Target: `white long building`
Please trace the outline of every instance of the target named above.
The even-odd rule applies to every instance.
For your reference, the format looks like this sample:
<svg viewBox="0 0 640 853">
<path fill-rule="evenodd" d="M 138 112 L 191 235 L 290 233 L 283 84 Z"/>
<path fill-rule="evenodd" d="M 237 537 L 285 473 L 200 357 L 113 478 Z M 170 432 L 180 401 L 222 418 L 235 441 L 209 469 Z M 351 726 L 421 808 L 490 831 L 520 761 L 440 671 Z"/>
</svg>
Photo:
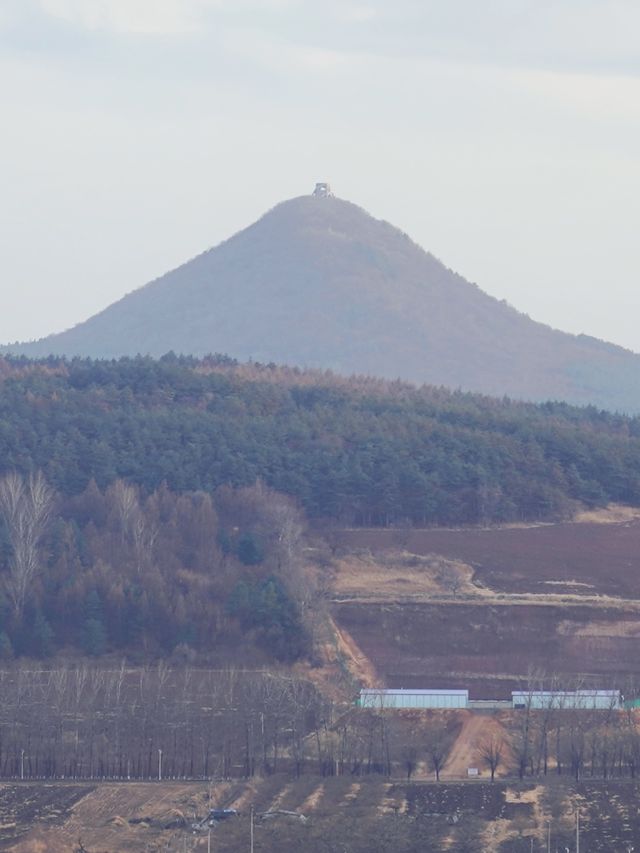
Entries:
<svg viewBox="0 0 640 853">
<path fill-rule="evenodd" d="M 420 709 L 453 709 L 468 708 L 469 694 L 468 690 L 427 689 L 361 688 L 357 704 L 362 708 L 385 709 L 409 708 Z"/>
<path fill-rule="evenodd" d="M 547 709 L 570 710 L 614 710 L 622 708 L 622 696 L 619 690 L 590 690 L 585 689 L 573 691 L 512 691 L 512 706 L 516 709 Z"/>
</svg>

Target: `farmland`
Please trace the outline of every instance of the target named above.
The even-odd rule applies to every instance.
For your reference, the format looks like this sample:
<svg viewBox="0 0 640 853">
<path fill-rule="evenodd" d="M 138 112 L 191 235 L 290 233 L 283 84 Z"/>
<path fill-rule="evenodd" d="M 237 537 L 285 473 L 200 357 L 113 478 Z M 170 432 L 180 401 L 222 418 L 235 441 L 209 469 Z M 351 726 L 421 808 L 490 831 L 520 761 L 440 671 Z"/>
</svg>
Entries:
<svg viewBox="0 0 640 853">
<path fill-rule="evenodd" d="M 580 523 L 485 529 L 400 531 L 396 530 L 350 530 L 340 532 L 332 589 L 334 618 L 339 628 L 373 669 L 382 684 L 399 687 L 469 687 L 473 698 L 505 698 L 535 672 L 602 686 L 616 685 L 629 690 L 640 670 L 640 522 L 634 517 L 615 523 Z"/>
<path fill-rule="evenodd" d="M 640 598 L 640 520 L 631 513 L 622 516 L 622 521 L 609 523 L 577 522 L 485 528 L 474 527 L 451 529 L 438 528 L 422 530 L 345 530 L 336 535 L 339 545 L 346 550 L 365 549 L 374 554 L 400 549 L 415 555 L 438 555 L 449 560 L 460 561 L 473 569 L 475 583 L 504 593 L 571 593 L 619 596 L 625 598 Z"/>
<path fill-rule="evenodd" d="M 523 717 L 516 712 L 362 712 L 350 704 L 359 686 L 469 687 L 472 698 L 507 698 L 511 689 L 552 676 L 569 685 L 616 686 L 635 696 L 640 656 L 640 520 L 621 511 L 607 520 L 494 529 L 342 530 L 308 551 L 308 567 L 324 591 L 326 613 L 317 615 L 316 660 L 276 672 L 220 671 L 175 665 L 111 670 L 87 667 L 6 672 L 0 724 L 4 726 L 1 766 L 7 779 L 0 789 L 0 849 L 22 852 L 83 850 L 93 853 L 206 850 L 208 838 L 190 827 L 212 807 L 238 809 L 238 816 L 212 829 L 212 849 L 225 853 L 242 849 L 248 840 L 251 808 L 256 813 L 255 850 L 264 852 L 300 848 L 324 853 L 377 851 L 451 850 L 530 851 L 531 841 L 543 848 L 550 822 L 555 843 L 571 844 L 576 805 L 580 810 L 585 850 L 608 850 L 640 837 L 636 776 L 637 721 L 634 714 Z M 504 745 L 495 783 L 491 784 L 483 750 L 488 737 Z M 434 781 L 433 758 L 437 747 L 444 756 L 438 784 Z M 26 745 L 25 782 L 19 781 L 21 749 Z M 469 766 L 480 770 L 478 780 L 465 779 Z M 165 776 L 158 782 L 161 751 Z M 262 820 L 262 813 L 279 812 L 272 820 Z"/>
<path fill-rule="evenodd" d="M 550 821 L 553 844 L 571 843 L 576 803 L 580 809 L 583 845 L 587 851 L 606 851 L 637 839 L 640 829 L 637 802 L 640 788 L 637 784 L 589 781 L 572 786 L 552 781 L 547 786 L 531 783 L 408 783 L 395 780 L 308 777 L 295 781 L 280 775 L 244 783 L 136 783 L 46 787 L 38 784 L 6 785 L 0 789 L 0 804 L 4 822 L 0 836 L 0 849 L 17 853 L 61 853 L 79 848 L 79 841 L 89 853 L 141 853 L 145 851 L 206 851 L 207 833 L 194 833 L 191 828 L 194 815 L 203 816 L 211 804 L 239 808 L 239 817 L 221 823 L 212 830 L 212 850 L 228 853 L 248 848 L 250 811 L 253 806 L 255 850 L 262 853 L 301 848 L 311 851 L 385 851 L 391 845 L 401 851 L 449 849 L 455 851 L 485 849 L 501 853 L 525 851 L 544 848 Z M 303 814 L 306 820 L 283 814 L 267 822 L 260 816 L 274 808 Z M 48 802 L 48 814 L 41 806 Z"/>
</svg>

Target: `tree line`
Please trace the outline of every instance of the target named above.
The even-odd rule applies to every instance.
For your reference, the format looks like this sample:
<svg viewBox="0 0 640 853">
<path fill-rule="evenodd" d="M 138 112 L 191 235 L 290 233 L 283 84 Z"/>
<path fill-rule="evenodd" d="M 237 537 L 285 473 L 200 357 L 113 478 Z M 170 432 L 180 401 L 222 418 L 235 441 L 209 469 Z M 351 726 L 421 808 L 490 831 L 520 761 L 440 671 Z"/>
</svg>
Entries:
<svg viewBox="0 0 640 853">
<path fill-rule="evenodd" d="M 458 721 L 420 715 L 392 715 L 366 711 L 349 711 L 322 696 L 310 681 L 279 670 L 205 669 L 184 665 L 175 668 L 162 662 L 155 666 L 107 668 L 86 663 L 45 668 L 24 663 L 0 671 L 0 773 L 1 777 L 87 779 L 247 778 L 285 772 L 297 777 L 308 773 L 328 776 L 413 775 L 423 752 L 438 775 L 459 729 Z"/>
<path fill-rule="evenodd" d="M 84 663 L 74 667 L 56 667 L 46 670 L 23 665 L 0 671 L 0 776 L 17 778 L 114 779 L 230 778 L 275 773 L 295 765 L 299 774 L 305 770 L 305 739 L 324 719 L 324 701 L 310 682 L 275 671 L 205 670 L 184 666 L 174 670 L 163 663 L 155 667 L 105 669 Z"/>
<path fill-rule="evenodd" d="M 260 479 L 272 488 L 295 498 L 309 516 L 349 525 L 494 523 L 518 520 L 555 519 L 569 515 L 578 503 L 596 506 L 611 502 L 640 503 L 640 420 L 587 407 L 579 408 L 560 403 L 534 405 L 435 388 L 356 377 L 346 379 L 321 372 L 307 372 L 268 365 L 239 365 L 222 356 L 199 360 L 168 355 L 158 360 L 139 357 L 112 361 L 0 358 L 0 473 L 43 471 L 49 483 L 64 497 L 79 495 L 93 479 L 102 490 L 121 478 L 149 494 L 165 483 L 174 492 L 202 491 L 213 495 L 221 485 L 248 486 Z"/>
<path fill-rule="evenodd" d="M 638 727 L 637 711 L 631 707 L 620 711 L 614 696 L 608 707 L 597 710 L 588 710 L 567 706 L 561 692 L 567 688 L 559 677 L 547 680 L 547 689 L 558 692 L 558 696 L 543 708 L 534 708 L 530 690 L 525 690 L 524 707 L 515 713 L 508 740 L 501 745 L 498 762 L 504 761 L 506 751 L 510 753 L 516 765 L 520 779 L 530 776 L 537 777 L 553 774 L 559 777 L 569 775 L 578 783 L 584 777 L 607 779 L 614 777 L 636 779 L 640 769 L 640 731 Z M 628 694 L 637 694 L 637 686 L 629 684 Z"/>
<path fill-rule="evenodd" d="M 86 663 L 45 667 L 24 663 L 0 670 L 0 777 L 90 779 L 248 778 L 282 772 L 295 776 L 309 774 L 357 778 L 375 776 L 413 779 L 418 771 L 439 781 L 463 722 L 458 713 L 379 709 L 348 709 L 322 695 L 311 681 L 277 669 L 209 669 L 160 663 L 154 666 L 130 667 L 124 663 L 113 669 Z M 640 735 L 634 710 L 583 711 L 555 706 L 535 710 L 528 705 L 492 728 L 476 745 L 482 771 L 492 779 L 506 768 L 511 776 L 581 779 L 637 778 L 640 768 Z"/>
</svg>

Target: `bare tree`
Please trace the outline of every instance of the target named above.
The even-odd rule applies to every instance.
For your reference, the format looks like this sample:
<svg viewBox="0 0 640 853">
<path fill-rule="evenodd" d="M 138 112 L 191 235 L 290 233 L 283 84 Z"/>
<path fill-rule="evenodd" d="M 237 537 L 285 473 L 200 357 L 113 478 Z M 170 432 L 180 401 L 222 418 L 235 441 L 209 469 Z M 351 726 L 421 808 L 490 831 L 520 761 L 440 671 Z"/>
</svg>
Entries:
<svg viewBox="0 0 640 853">
<path fill-rule="evenodd" d="M 407 775 L 407 781 L 409 782 L 418 765 L 420 753 L 416 744 L 410 742 L 405 744 L 402 748 L 401 755 Z"/>
<path fill-rule="evenodd" d="M 132 515 L 131 526 L 131 532 L 133 543 L 137 573 L 139 574 L 151 564 L 154 546 L 159 533 L 158 528 L 150 522 L 141 509 L 138 507 Z"/>
<path fill-rule="evenodd" d="M 449 592 L 455 597 L 461 588 L 463 579 L 459 567 L 452 561 L 441 559 L 437 559 L 435 563 L 436 569 L 436 576 L 437 580 L 444 589 Z"/>
<path fill-rule="evenodd" d="M 27 593 L 40 567 L 39 545 L 50 519 L 54 500 L 54 493 L 45 480 L 41 472 L 29 475 L 26 480 L 14 471 L 0 480 L 0 513 L 4 519 L 11 548 L 11 555 L 9 563 L 9 574 L 5 581 L 6 590 L 17 616 L 22 614 Z"/>
<path fill-rule="evenodd" d="M 445 727 L 441 725 L 436 725 L 430 731 L 426 747 L 429 760 L 431 766 L 436 775 L 436 780 L 440 781 L 440 774 L 445 764 L 448 753 L 448 739 Z"/>
<path fill-rule="evenodd" d="M 136 489 L 122 480 L 118 479 L 109 490 L 112 494 L 118 519 L 120 532 L 123 544 L 131 534 L 135 518 L 139 515 L 139 510 L 138 497 Z"/>
<path fill-rule="evenodd" d="M 582 773 L 584 767 L 586 747 L 584 724 L 579 711 L 572 711 L 569 723 L 569 742 L 568 746 L 569 754 L 569 761 L 575 781 L 578 782 Z"/>
<path fill-rule="evenodd" d="M 482 759 L 489 767 L 491 776 L 491 781 L 494 782 L 495 773 L 502 761 L 505 748 L 505 742 L 494 734 L 485 740 L 480 745 L 480 755 Z"/>
</svg>

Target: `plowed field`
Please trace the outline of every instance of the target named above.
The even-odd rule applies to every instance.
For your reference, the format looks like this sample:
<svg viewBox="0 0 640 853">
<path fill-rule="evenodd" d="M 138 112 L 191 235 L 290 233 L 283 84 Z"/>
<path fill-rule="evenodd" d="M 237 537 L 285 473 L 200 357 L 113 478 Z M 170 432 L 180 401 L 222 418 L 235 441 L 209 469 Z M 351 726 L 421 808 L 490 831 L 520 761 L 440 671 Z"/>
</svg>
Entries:
<svg viewBox="0 0 640 853">
<path fill-rule="evenodd" d="M 470 565 L 478 582 L 498 592 L 519 593 L 563 592 L 612 595 L 640 599 L 640 520 L 609 524 L 585 523 L 552 524 L 527 527 L 414 530 L 401 532 L 393 530 L 347 530 L 340 533 L 339 540 L 344 547 L 370 549 L 373 553 L 401 549 L 417 555 L 435 554 Z"/>
<path fill-rule="evenodd" d="M 470 688 L 472 698 L 508 698 L 511 690 L 527 682 L 533 672 L 562 677 L 568 685 L 579 683 L 600 687 L 618 686 L 623 690 L 640 676 L 640 521 L 635 517 L 611 524 L 578 523 L 495 529 L 392 531 L 388 530 L 346 530 L 339 535 L 342 552 L 336 560 L 333 587 L 333 614 L 338 628 L 348 633 L 363 668 L 377 673 L 381 686 Z"/>
</svg>

